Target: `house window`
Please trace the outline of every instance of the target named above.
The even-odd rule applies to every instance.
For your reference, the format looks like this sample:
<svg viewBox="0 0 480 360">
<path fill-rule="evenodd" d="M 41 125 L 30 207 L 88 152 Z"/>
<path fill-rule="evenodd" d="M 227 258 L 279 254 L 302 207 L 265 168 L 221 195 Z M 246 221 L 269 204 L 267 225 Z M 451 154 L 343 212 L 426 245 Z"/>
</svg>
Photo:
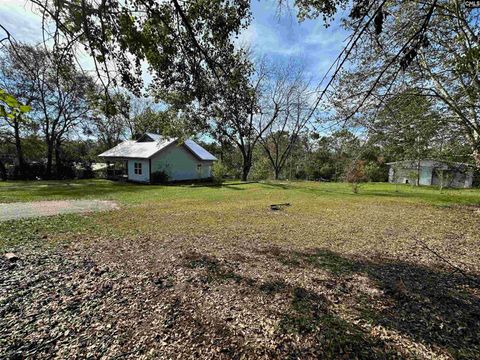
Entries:
<svg viewBox="0 0 480 360">
<path fill-rule="evenodd" d="M 142 175 L 142 163 L 135 162 L 134 165 L 134 174 L 138 175 Z"/>
<path fill-rule="evenodd" d="M 202 165 L 203 164 L 197 164 L 197 171 L 201 171 Z"/>
</svg>

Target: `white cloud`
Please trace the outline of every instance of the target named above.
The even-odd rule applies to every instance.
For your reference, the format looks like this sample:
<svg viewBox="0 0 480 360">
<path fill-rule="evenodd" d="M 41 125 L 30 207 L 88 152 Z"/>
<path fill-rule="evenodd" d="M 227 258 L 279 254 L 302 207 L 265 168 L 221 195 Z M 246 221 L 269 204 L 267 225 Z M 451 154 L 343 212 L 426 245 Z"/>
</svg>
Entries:
<svg viewBox="0 0 480 360">
<path fill-rule="evenodd" d="M 342 46 L 348 36 L 340 29 L 326 29 L 321 25 L 317 25 L 312 30 L 308 36 L 304 40 L 305 44 L 317 46 L 322 47 L 331 47 L 333 46 L 338 47 Z"/>
<path fill-rule="evenodd" d="M 277 55 L 284 56 L 293 56 L 301 54 L 302 50 L 302 44 L 298 43 L 291 44 L 283 38 L 275 25 L 268 25 L 255 22 L 251 24 L 249 28 L 242 33 L 239 39 L 239 44 L 244 45 L 248 45 L 257 53 L 261 55 L 269 55 L 273 56 Z"/>
<path fill-rule="evenodd" d="M 42 41 L 41 20 L 40 16 L 32 12 L 32 7 L 23 0 L 2 0 L 0 3 L 0 22 L 12 35 L 17 41 L 36 43 Z M 6 34 L 0 33 L 1 38 Z"/>
</svg>

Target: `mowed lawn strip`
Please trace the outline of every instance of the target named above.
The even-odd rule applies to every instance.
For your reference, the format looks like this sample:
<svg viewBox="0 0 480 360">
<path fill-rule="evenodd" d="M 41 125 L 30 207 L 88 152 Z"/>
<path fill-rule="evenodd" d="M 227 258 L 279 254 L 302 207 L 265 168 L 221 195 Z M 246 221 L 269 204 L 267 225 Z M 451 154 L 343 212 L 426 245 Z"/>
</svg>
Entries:
<svg viewBox="0 0 480 360">
<path fill-rule="evenodd" d="M 455 205 L 480 205 L 480 189 L 445 189 L 441 191 L 435 187 L 414 187 L 410 185 L 399 185 L 384 183 L 368 183 L 360 185 L 360 194 L 353 194 L 350 185 L 343 183 L 295 182 L 291 181 L 279 182 L 260 182 L 243 183 L 232 181 L 219 185 L 207 183 L 201 184 L 163 185 L 149 185 L 119 182 L 97 179 L 92 180 L 38 181 L 10 181 L 0 182 L 0 203 L 11 202 L 22 202 L 46 200 L 77 199 L 104 199 L 121 201 L 127 203 L 142 203 L 146 201 L 183 198 L 188 199 L 223 199 L 236 196 L 236 191 L 243 191 L 242 198 L 248 200 L 256 196 L 267 196 L 275 191 L 274 200 L 278 195 L 295 198 L 302 194 L 320 196 L 324 198 L 344 199 L 372 197 L 379 200 L 383 198 L 416 203 L 425 203 L 442 206 Z"/>
<path fill-rule="evenodd" d="M 150 352 L 154 355 L 222 356 L 313 357 L 337 358 L 339 354 L 362 358 L 406 357 L 417 358 L 477 358 L 480 353 L 480 311 L 478 277 L 480 270 L 480 190 L 444 190 L 385 184 L 363 184 L 359 194 L 353 194 L 347 184 L 303 182 L 227 183 L 221 186 L 195 185 L 148 186 L 95 181 L 6 183 L 0 186 L 2 201 L 22 201 L 83 198 L 111 199 L 123 204 L 119 210 L 86 215 L 70 215 L 0 223 L 0 245 L 4 251 L 15 251 L 25 260 L 9 270 L 20 282 L 24 270 L 39 258 L 51 256 L 53 266 L 58 266 L 57 258 L 67 261 L 78 287 L 71 296 L 85 299 L 85 309 L 74 315 L 65 307 L 65 317 L 78 317 L 71 331 L 87 337 L 96 351 L 116 356 L 130 349 L 132 358 Z M 130 335 L 102 344 L 95 342 L 82 318 L 93 316 L 98 306 L 105 310 L 105 319 L 117 331 L 129 331 Z M 107 293 L 99 297 L 91 293 L 88 281 L 97 282 L 78 260 L 101 269 L 99 279 L 109 284 Z M 57 298 L 35 288 L 30 291 L 38 298 L 37 311 L 49 306 L 63 307 Z M 78 355 L 69 336 L 58 339 L 57 356 Z M 149 321 L 132 320 L 139 313 L 122 307 L 123 301 L 138 310 L 139 304 L 133 296 L 138 296 Z M 48 267 L 39 276 L 47 283 L 63 276 Z M 40 336 L 35 328 L 23 329 L 21 320 L 15 327 L 27 337 Z M 270 211 L 270 204 L 291 203 L 281 211 Z M 143 295 L 134 295 L 128 289 L 132 281 Z M 18 319 L 16 314 L 9 312 L 6 320 Z M 60 321 L 54 328 L 69 327 Z M 45 306 L 40 297 L 51 299 Z M 20 308 L 33 301 L 25 299 Z M 10 338 L 9 350 L 16 347 Z"/>
</svg>

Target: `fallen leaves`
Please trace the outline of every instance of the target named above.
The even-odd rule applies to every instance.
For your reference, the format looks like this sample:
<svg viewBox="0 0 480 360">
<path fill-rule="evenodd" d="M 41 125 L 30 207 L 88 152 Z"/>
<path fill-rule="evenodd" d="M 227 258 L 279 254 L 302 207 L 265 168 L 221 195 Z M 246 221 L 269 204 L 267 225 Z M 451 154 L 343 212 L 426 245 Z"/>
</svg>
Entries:
<svg viewBox="0 0 480 360">
<path fill-rule="evenodd" d="M 12 262 L 19 260 L 18 256 L 14 253 L 10 252 L 9 253 L 5 253 L 4 256 L 6 259 Z"/>
<path fill-rule="evenodd" d="M 310 189 L 288 191 L 283 198 L 273 191 L 267 200 L 259 193 L 217 200 L 213 203 L 199 199 L 150 202 L 88 217 L 71 216 L 0 224 L 0 232 L 5 236 L 7 249 L 19 258 L 15 261 L 0 256 L 0 358 L 218 358 L 334 358 L 360 358 L 469 359 L 480 358 L 480 290 L 475 282 L 446 266 L 413 241 L 416 235 L 472 277 L 479 278 L 478 220 L 477 213 L 461 208 L 442 209 L 423 205 L 357 196 L 354 200 L 324 199 Z M 268 203 L 290 201 L 294 206 L 273 212 L 268 209 Z"/>
</svg>

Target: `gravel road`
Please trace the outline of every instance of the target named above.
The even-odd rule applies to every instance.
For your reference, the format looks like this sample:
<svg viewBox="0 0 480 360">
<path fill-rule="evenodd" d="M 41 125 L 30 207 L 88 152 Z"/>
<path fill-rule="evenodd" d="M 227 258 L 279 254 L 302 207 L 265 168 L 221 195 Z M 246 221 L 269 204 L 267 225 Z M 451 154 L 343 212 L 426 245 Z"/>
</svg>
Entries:
<svg viewBox="0 0 480 360">
<path fill-rule="evenodd" d="M 85 213 L 99 211 L 113 210 L 118 208 L 117 203 L 113 201 L 99 200 L 61 200 L 59 201 L 43 201 L 19 203 L 0 203 L 0 221 L 16 219 L 37 217 L 46 216 L 50 216 L 69 213 Z"/>
</svg>

